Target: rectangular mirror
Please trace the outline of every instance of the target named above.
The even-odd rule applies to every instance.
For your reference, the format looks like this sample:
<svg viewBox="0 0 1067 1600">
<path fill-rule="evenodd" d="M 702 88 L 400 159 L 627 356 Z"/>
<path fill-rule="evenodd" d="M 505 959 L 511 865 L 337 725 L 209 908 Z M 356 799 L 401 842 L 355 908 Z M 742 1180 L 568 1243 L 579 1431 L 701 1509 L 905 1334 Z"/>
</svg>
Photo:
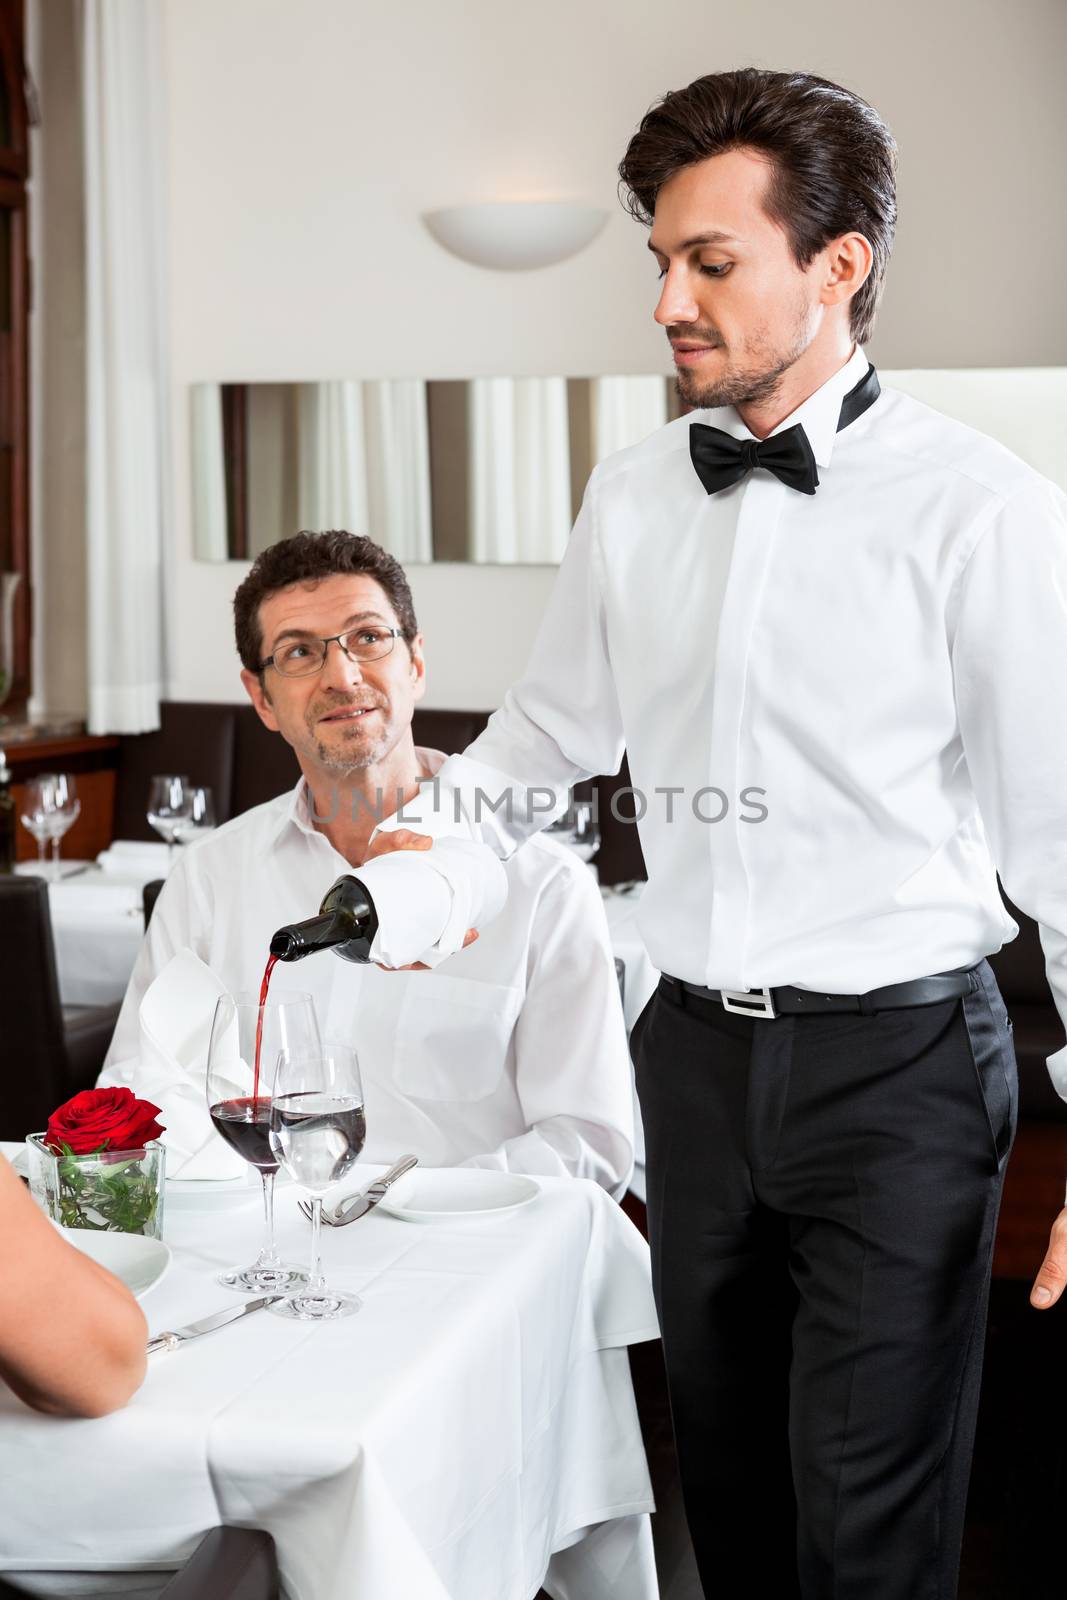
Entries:
<svg viewBox="0 0 1067 1600">
<path fill-rule="evenodd" d="M 404 563 L 450 562 L 556 564 L 561 558 L 591 470 L 598 461 L 645 436 L 684 411 L 672 378 L 655 376 L 494 377 L 465 380 L 377 379 L 307 383 L 197 384 L 191 390 L 194 551 L 201 561 L 250 560 L 264 548 L 302 529 L 341 529 L 368 534 Z"/>
</svg>

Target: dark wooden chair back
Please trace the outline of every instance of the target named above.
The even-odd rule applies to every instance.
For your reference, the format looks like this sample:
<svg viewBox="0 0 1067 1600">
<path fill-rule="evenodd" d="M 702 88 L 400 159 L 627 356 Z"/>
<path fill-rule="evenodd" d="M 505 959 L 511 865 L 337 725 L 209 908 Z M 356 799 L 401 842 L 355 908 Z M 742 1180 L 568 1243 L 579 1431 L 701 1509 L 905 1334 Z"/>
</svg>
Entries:
<svg viewBox="0 0 1067 1600">
<path fill-rule="evenodd" d="M 18 1140 L 45 1127 L 49 1114 L 67 1098 L 67 1056 L 53 946 L 47 883 L 39 877 L 0 876 L 0 1014 L 2 1018 L 4 1091 L 0 1099 L 0 1139 Z"/>
</svg>

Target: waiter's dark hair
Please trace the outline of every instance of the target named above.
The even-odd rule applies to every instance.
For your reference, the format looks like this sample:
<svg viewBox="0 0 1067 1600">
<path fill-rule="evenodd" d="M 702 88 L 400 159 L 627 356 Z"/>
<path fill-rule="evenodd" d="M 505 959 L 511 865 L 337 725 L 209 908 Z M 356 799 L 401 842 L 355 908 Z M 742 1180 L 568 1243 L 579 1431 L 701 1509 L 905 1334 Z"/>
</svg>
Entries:
<svg viewBox="0 0 1067 1600">
<path fill-rule="evenodd" d="M 411 590 L 401 563 L 370 538 L 340 530 L 320 532 L 302 531 L 278 542 L 261 552 L 235 593 L 233 602 L 237 650 L 243 665 L 249 672 L 259 672 L 262 658 L 262 632 L 259 615 L 259 606 L 266 597 L 294 583 L 313 583 L 331 576 L 365 574 L 377 581 L 388 597 L 405 641 L 410 645 L 418 632 Z"/>
<path fill-rule="evenodd" d="M 619 166 L 623 202 L 637 220 L 651 226 L 659 189 L 681 169 L 732 149 L 747 148 L 767 155 L 773 167 L 764 200 L 765 213 L 787 233 L 798 268 L 804 269 L 832 239 L 853 230 L 864 234 L 873 249 L 872 271 L 850 302 L 850 329 L 853 340 L 862 345 L 871 334 L 895 235 L 897 145 L 883 118 L 857 94 L 828 80 L 803 72 L 786 73 L 748 67 L 703 76 L 682 89 L 669 93 L 646 113 Z"/>
</svg>

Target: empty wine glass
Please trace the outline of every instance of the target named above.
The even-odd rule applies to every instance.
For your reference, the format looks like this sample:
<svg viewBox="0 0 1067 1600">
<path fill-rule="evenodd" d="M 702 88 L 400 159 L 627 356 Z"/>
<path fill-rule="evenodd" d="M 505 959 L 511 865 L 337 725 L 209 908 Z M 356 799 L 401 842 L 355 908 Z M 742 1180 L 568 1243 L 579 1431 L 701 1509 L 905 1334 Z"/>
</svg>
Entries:
<svg viewBox="0 0 1067 1600">
<path fill-rule="evenodd" d="M 20 815 L 23 824 L 36 840 L 38 847 L 38 861 L 43 875 L 54 881 L 59 877 L 59 842 L 80 813 L 80 803 L 77 798 L 75 778 L 64 774 L 42 774 L 30 780 L 25 787 Z M 46 846 L 50 842 L 52 847 L 51 864 L 46 863 Z"/>
<path fill-rule="evenodd" d="M 212 788 L 204 786 L 197 786 L 189 789 L 189 815 L 179 822 L 175 830 L 175 842 L 183 846 L 193 843 L 213 830 L 217 824 Z"/>
<path fill-rule="evenodd" d="M 276 1067 L 281 1054 L 313 1057 L 323 1049 L 311 995 L 288 992 L 262 1000 L 252 992 L 220 996 L 215 1008 L 209 1044 L 206 1080 L 208 1109 L 216 1130 L 243 1159 L 258 1169 L 262 1180 L 267 1239 L 254 1264 L 225 1271 L 218 1280 L 228 1287 L 259 1294 L 277 1293 L 304 1283 L 306 1274 L 280 1260 L 274 1243 L 273 1192 L 278 1160 L 269 1143 L 270 1119 Z"/>
<path fill-rule="evenodd" d="M 52 858 L 52 878 L 57 879 L 61 876 L 60 857 L 61 840 L 80 815 L 80 801 L 76 793 L 76 783 L 73 776 L 62 774 L 56 776 L 53 797 L 54 804 L 52 826 L 50 838 Z"/>
<path fill-rule="evenodd" d="M 175 840 L 182 824 L 189 820 L 192 808 L 189 780 L 186 776 L 170 775 L 157 775 L 151 779 L 147 807 L 147 819 L 150 825 L 167 842 L 169 859 L 173 861 Z"/>
<path fill-rule="evenodd" d="M 320 1248 L 322 1193 L 347 1175 L 362 1151 L 366 1133 L 363 1093 L 357 1057 L 351 1046 L 329 1043 L 318 1053 L 301 1056 L 283 1049 L 278 1063 L 271 1105 L 269 1145 L 292 1178 L 310 1192 L 313 1201 L 311 1263 L 306 1286 L 270 1308 L 277 1313 L 302 1320 L 328 1320 L 350 1315 L 362 1307 L 358 1297 L 327 1286 L 322 1273 Z"/>
<path fill-rule="evenodd" d="M 52 787 L 55 775 L 45 775 L 29 780 L 24 787 L 20 815 L 21 822 L 36 840 L 38 848 L 38 863 L 43 875 L 47 876 L 46 847 L 50 835 L 52 806 Z"/>
</svg>

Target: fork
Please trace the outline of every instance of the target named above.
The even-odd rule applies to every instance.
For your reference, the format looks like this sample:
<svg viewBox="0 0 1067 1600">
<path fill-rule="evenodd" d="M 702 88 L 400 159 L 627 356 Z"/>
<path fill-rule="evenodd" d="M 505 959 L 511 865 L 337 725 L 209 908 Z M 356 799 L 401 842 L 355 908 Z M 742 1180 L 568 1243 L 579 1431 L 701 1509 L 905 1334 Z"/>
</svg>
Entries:
<svg viewBox="0 0 1067 1600">
<path fill-rule="evenodd" d="M 332 1227 L 344 1226 L 343 1214 L 356 1202 L 362 1200 L 373 1191 L 383 1192 L 400 1177 L 417 1164 L 418 1157 L 410 1154 L 403 1157 L 383 1175 L 371 1183 L 366 1190 L 359 1194 L 350 1196 L 341 1201 L 333 1212 L 329 1211 L 324 1207 L 322 1211 L 322 1221 Z M 298 1200 L 298 1208 L 310 1220 L 313 1215 L 311 1203 L 305 1198 Z"/>
</svg>

